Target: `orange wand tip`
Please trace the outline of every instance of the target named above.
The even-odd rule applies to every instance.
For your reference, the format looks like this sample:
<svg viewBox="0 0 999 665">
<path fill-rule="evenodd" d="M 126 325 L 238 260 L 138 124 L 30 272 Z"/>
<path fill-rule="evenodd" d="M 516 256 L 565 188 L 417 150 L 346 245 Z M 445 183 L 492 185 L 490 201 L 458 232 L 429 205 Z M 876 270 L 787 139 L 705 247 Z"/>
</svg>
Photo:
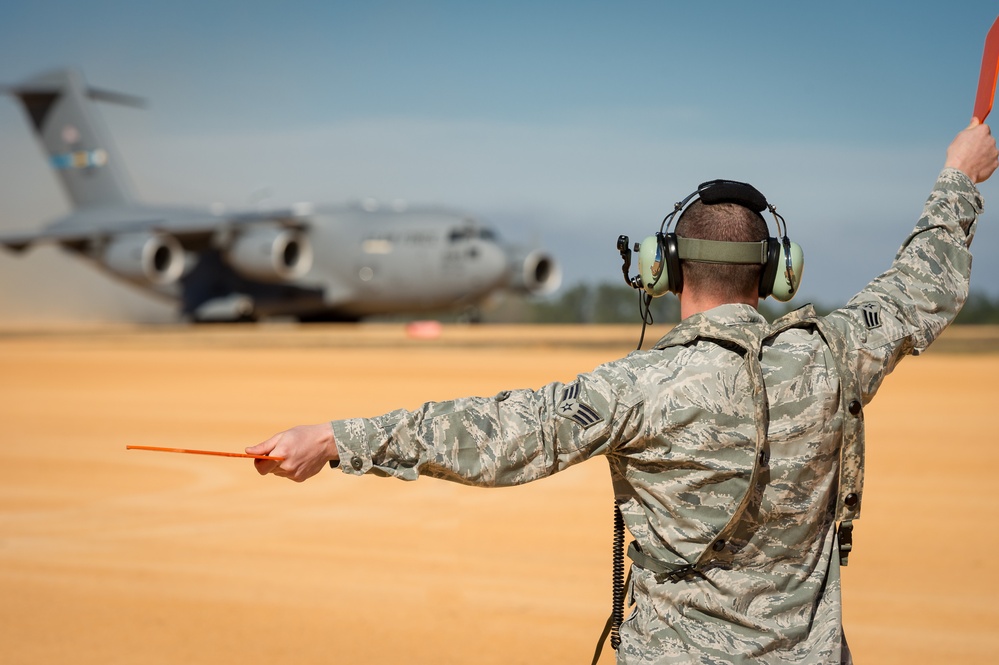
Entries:
<svg viewBox="0 0 999 665">
<path fill-rule="evenodd" d="M 164 452 L 217 456 L 259 459 L 277 461 L 282 461 L 286 458 L 274 456 L 259 455 L 221 451 L 186 449 L 164 447 L 148 446 L 126 445 L 126 450 L 138 450 Z"/>
<path fill-rule="evenodd" d="M 993 24 L 986 37 L 980 74 L 974 109 L 973 116 L 983 123 L 991 111 L 995 95 L 997 79 L 999 75 L 999 17 Z"/>
</svg>

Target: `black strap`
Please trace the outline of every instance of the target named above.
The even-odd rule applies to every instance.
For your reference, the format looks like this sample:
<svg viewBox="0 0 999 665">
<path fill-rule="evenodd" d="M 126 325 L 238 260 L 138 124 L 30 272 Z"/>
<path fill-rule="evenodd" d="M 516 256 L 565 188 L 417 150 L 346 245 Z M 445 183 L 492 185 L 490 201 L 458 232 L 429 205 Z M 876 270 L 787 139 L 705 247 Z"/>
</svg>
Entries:
<svg viewBox="0 0 999 665">
<path fill-rule="evenodd" d="M 591 665 L 597 665 L 605 642 L 612 629 L 613 619 L 613 614 L 608 617 L 597 643 Z"/>
<path fill-rule="evenodd" d="M 608 636 L 611 636 L 611 645 L 614 650 L 617 650 L 620 644 L 620 637 L 618 632 L 620 627 L 620 621 L 615 623 L 615 612 L 612 610 L 598 639 L 593 658 L 592 665 L 597 665 L 601 654 L 603 646 L 607 640 Z M 631 577 L 630 569 L 623 584 L 622 591 L 627 588 L 630 583 Z"/>
</svg>

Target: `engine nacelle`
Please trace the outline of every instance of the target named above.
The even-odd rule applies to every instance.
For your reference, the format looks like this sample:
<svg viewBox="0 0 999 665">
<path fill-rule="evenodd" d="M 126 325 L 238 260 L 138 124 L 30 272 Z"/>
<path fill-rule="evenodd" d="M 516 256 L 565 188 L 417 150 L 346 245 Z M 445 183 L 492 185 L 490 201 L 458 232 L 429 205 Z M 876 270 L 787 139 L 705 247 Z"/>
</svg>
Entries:
<svg viewBox="0 0 999 665">
<path fill-rule="evenodd" d="M 100 254 L 99 260 L 106 269 L 123 278 L 142 283 L 151 283 L 155 285 L 168 285 L 179 279 L 184 270 L 184 254 L 180 243 L 172 236 L 143 232 L 118 234 L 110 238 Z"/>
<path fill-rule="evenodd" d="M 561 269 L 554 257 L 540 250 L 534 250 L 528 251 L 515 248 L 510 254 L 510 267 L 507 288 L 516 292 L 534 295 L 547 295 L 558 289 L 561 284 L 562 276 Z"/>
<path fill-rule="evenodd" d="M 312 253 L 311 246 L 306 237 L 299 231 L 292 229 L 272 227 L 250 229 L 242 232 L 235 238 L 224 252 L 227 263 L 244 276 L 268 282 L 282 282 L 302 276 L 312 267 Z"/>
</svg>

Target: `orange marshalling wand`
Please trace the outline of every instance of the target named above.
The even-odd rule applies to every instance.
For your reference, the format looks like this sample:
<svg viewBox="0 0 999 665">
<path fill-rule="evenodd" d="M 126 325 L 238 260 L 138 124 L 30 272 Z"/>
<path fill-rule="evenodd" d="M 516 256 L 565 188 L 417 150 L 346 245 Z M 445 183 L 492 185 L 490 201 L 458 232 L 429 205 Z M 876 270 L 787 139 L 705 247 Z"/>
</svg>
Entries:
<svg viewBox="0 0 999 665">
<path fill-rule="evenodd" d="M 286 458 L 282 457 L 260 455 L 255 455 L 244 453 L 235 453 L 231 452 L 185 449 L 163 447 L 147 446 L 139 446 L 127 445 L 126 450 L 139 450 L 178 453 L 244 458 L 249 458 L 278 461 L 282 461 Z"/>
<path fill-rule="evenodd" d="M 997 18 L 988 33 L 985 42 L 979 82 L 974 109 L 974 116 L 984 123 L 985 119 L 992 109 L 994 100 L 997 80 L 999 73 L 999 18 Z"/>
</svg>

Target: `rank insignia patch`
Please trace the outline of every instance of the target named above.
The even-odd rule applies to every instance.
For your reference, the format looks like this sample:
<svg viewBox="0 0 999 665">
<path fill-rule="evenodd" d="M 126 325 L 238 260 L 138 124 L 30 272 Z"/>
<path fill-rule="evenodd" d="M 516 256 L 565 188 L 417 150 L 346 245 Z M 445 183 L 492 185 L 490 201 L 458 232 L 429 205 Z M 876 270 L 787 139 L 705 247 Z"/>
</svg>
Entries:
<svg viewBox="0 0 999 665">
<path fill-rule="evenodd" d="M 577 400 L 580 390 L 578 382 L 564 388 L 560 401 L 556 407 L 556 413 L 560 416 L 574 421 L 585 429 L 602 421 L 603 417 L 593 408 Z"/>
<path fill-rule="evenodd" d="M 881 321 L 880 317 L 881 311 L 881 305 L 878 303 L 865 303 L 860 308 L 863 316 L 865 325 L 869 329 L 874 329 L 881 326 Z"/>
</svg>

